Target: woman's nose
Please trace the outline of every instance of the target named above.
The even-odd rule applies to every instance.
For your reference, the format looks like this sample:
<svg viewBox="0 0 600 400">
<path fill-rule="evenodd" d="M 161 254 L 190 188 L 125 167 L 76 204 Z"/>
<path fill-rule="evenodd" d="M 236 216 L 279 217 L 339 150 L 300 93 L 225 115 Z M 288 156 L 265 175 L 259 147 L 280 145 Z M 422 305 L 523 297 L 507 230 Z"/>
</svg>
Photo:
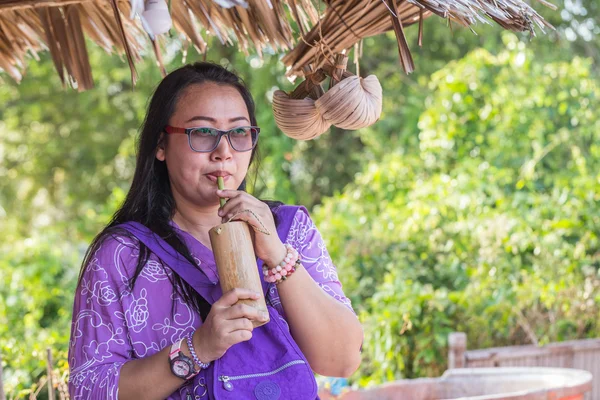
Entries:
<svg viewBox="0 0 600 400">
<path fill-rule="evenodd" d="M 216 149 L 212 152 L 211 157 L 216 161 L 223 161 L 232 158 L 233 152 L 234 151 L 231 147 L 230 143 L 227 139 L 226 135 L 222 135 L 220 139 L 219 143 Z"/>
</svg>

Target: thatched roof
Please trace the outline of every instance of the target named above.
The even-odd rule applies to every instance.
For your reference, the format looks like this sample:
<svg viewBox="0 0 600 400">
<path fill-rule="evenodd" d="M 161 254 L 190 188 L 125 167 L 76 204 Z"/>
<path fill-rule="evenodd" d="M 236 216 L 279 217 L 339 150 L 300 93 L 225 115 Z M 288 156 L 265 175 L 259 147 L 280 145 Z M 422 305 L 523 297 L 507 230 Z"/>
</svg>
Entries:
<svg viewBox="0 0 600 400">
<path fill-rule="evenodd" d="M 307 64 L 317 67 L 334 54 L 349 49 L 363 38 L 394 30 L 397 36 L 402 67 L 409 73 L 413 68 L 412 61 L 404 35 L 404 28 L 417 23 L 422 29 L 422 20 L 434 14 L 464 26 L 493 20 L 505 29 L 534 32 L 534 27 L 551 27 L 535 10 L 522 0 L 265 0 L 166 0 L 169 4 L 174 28 L 201 52 L 206 50 L 206 39 L 209 35 L 218 37 L 223 44 L 230 45 L 237 43 L 241 51 L 261 53 L 266 45 L 287 53 L 282 61 L 291 69 L 287 73 L 300 75 Z M 129 0 L 0 0 L 0 68 L 18 81 L 22 78 L 28 54 L 36 58 L 39 51 L 49 50 L 62 81 L 77 82 L 78 90 L 85 90 L 93 85 L 84 36 L 88 37 L 107 51 L 126 54 L 135 81 L 135 63 L 148 37 L 142 28 L 138 18 L 131 19 L 131 5 Z M 160 61 L 160 50 L 156 41 L 151 42 Z M 552 6 L 544 0 L 537 0 L 545 5 Z"/>
</svg>

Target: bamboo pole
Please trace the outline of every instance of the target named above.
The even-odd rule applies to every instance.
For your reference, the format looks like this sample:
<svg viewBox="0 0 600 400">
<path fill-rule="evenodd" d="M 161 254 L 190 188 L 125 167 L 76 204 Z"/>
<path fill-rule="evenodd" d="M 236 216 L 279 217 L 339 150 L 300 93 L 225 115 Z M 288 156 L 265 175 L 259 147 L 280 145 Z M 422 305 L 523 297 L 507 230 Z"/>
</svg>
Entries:
<svg viewBox="0 0 600 400">
<path fill-rule="evenodd" d="M 209 232 L 211 244 L 217 266 L 220 283 L 223 293 L 235 288 L 245 288 L 263 294 L 262 286 L 255 254 L 249 225 L 243 221 L 232 221 L 214 227 Z M 239 303 L 246 304 L 268 314 L 265 298 L 261 296 L 258 300 L 240 300 Z M 254 327 L 262 326 L 269 321 L 252 321 Z"/>
</svg>

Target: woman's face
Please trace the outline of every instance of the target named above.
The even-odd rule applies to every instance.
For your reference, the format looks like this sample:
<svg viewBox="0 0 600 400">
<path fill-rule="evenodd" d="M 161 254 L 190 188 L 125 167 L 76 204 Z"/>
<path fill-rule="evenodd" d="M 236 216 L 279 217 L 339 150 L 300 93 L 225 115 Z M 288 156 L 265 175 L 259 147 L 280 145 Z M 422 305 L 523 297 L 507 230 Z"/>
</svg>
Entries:
<svg viewBox="0 0 600 400">
<path fill-rule="evenodd" d="M 217 188 L 217 176 L 223 176 L 225 187 L 229 189 L 237 189 L 247 174 L 252 151 L 238 152 L 232 149 L 226 137 L 222 137 L 216 149 L 211 152 L 203 153 L 195 152 L 190 148 L 186 134 L 165 134 L 164 140 L 158 148 L 156 158 L 166 163 L 172 189 L 176 200 L 183 200 L 197 206 L 218 206 L 219 199 L 215 192 Z M 170 126 L 183 128 L 200 127 L 210 127 L 225 131 L 238 127 L 251 125 L 247 107 L 240 93 L 232 86 L 208 82 L 191 86 L 184 90 L 177 103 L 174 112 L 169 121 Z"/>
</svg>

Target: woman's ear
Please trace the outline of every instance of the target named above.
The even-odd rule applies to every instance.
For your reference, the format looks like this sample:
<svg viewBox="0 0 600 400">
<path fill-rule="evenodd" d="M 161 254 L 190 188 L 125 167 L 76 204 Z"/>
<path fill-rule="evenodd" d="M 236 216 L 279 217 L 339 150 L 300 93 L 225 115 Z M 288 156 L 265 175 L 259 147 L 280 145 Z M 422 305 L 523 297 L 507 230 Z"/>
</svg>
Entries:
<svg viewBox="0 0 600 400">
<path fill-rule="evenodd" d="M 166 143 L 166 138 L 164 134 L 164 132 L 163 131 L 160 135 L 158 142 L 156 153 L 156 158 L 160 161 L 165 161 L 166 155 L 165 147 Z"/>
</svg>

